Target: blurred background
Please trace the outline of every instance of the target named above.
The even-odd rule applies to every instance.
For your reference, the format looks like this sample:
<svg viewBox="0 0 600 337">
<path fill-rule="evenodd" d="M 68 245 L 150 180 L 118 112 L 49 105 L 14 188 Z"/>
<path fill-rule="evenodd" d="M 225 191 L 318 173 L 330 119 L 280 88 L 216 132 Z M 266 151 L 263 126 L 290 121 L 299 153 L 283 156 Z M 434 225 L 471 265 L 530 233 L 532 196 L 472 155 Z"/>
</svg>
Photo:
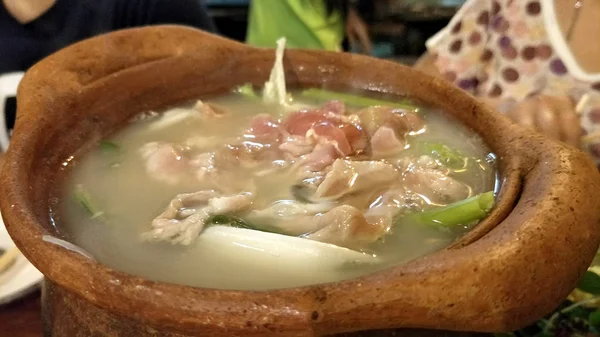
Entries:
<svg viewBox="0 0 600 337">
<path fill-rule="evenodd" d="M 419 56 L 425 52 L 425 41 L 446 25 L 465 0 L 396 0 L 380 1 L 362 0 L 357 2 L 359 11 L 363 19 L 367 22 L 374 45 L 373 56 L 395 60 L 407 64 L 412 64 Z M 214 20 L 220 33 L 225 36 L 243 42 L 245 38 L 248 24 L 248 11 L 250 0 L 206 0 L 210 14 Z"/>
</svg>

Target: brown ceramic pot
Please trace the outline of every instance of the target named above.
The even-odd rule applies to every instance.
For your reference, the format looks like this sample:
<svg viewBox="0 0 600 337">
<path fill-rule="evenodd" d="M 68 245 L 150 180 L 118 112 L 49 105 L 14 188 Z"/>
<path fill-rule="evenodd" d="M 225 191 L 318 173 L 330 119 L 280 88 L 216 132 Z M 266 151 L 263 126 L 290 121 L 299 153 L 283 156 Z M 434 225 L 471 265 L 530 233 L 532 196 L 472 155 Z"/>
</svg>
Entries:
<svg viewBox="0 0 600 337">
<path fill-rule="evenodd" d="M 580 151 L 524 131 L 449 84 L 394 63 L 354 55 L 316 51 L 288 50 L 285 57 L 286 76 L 291 85 L 365 89 L 407 95 L 448 112 L 482 135 L 499 158 L 499 171 L 503 182 L 498 201 L 489 217 L 450 247 L 436 253 L 384 271 L 343 282 L 264 292 L 210 290 L 155 282 L 116 271 L 42 239 L 45 234 L 61 236 L 51 224 L 48 209 L 64 171 L 61 164 L 86 144 L 92 144 L 139 112 L 159 108 L 204 95 L 223 92 L 248 81 L 260 86 L 268 77 L 274 58 L 274 51 L 253 48 L 177 25 L 121 31 L 87 40 L 56 53 L 33 67 L 26 75 L 19 88 L 17 125 L 3 167 L 1 211 L 11 236 L 28 259 L 46 276 L 43 298 L 45 336 L 87 336 L 319 336 L 378 329 L 412 328 L 460 331 L 505 331 L 522 327 L 552 310 L 575 286 L 595 254 L 600 238 L 600 176 L 592 162 Z"/>
</svg>

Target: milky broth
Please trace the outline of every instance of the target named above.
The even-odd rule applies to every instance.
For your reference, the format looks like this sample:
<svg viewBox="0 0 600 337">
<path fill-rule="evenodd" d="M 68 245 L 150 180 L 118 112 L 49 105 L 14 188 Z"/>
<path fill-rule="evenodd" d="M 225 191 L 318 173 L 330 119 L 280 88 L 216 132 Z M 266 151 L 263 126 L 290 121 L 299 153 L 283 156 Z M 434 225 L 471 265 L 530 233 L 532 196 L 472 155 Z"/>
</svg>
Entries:
<svg viewBox="0 0 600 337">
<path fill-rule="evenodd" d="M 234 118 L 207 121 L 190 119 L 158 131 L 148 131 L 148 125 L 155 119 L 146 117 L 138 119 L 107 139 L 122 148 L 120 154 L 106 153 L 99 147 L 87 153 L 77 154 L 71 164 L 71 172 L 64 186 L 64 194 L 55 212 L 59 215 L 55 220 L 58 229 L 70 241 L 86 250 L 98 261 L 114 269 L 158 281 L 209 288 L 260 290 L 289 287 L 341 280 L 369 273 L 428 254 L 447 246 L 469 229 L 465 226 L 451 230 L 441 230 L 430 227 L 401 222 L 383 239 L 369 247 L 369 252 L 378 255 L 382 262 L 374 266 L 350 265 L 334 272 L 308 272 L 259 263 L 250 264 L 231 258 L 220 258 L 200 244 L 185 246 L 143 242 L 139 236 L 150 229 L 150 224 L 176 194 L 200 191 L 206 186 L 193 179 L 170 185 L 153 180 L 146 175 L 145 163 L 139 154 L 140 147 L 148 142 L 159 141 L 182 143 L 194 135 L 215 137 L 215 144 L 222 144 L 238 136 L 248 126 L 252 116 L 274 110 L 273 108 L 239 95 L 232 94 L 205 100 L 234 113 Z M 421 108 L 420 113 L 427 125 L 427 132 L 409 137 L 409 145 L 424 141 L 440 142 L 460 151 L 465 155 L 479 159 L 462 172 L 455 172 L 452 176 L 469 185 L 473 195 L 493 190 L 496 182 L 493 158 L 481 138 L 453 119 L 439 112 Z M 284 176 L 268 175 L 259 179 L 256 203 L 264 206 L 278 199 L 290 198 L 289 188 L 294 182 Z M 90 215 L 72 195 L 77 185 L 83 185 L 97 208 L 102 210 L 110 221 L 106 223 L 97 219 L 90 219 Z M 249 172 L 240 166 L 235 176 L 241 180 L 249 178 Z M 416 149 L 410 147 L 399 156 L 415 154 Z"/>
</svg>

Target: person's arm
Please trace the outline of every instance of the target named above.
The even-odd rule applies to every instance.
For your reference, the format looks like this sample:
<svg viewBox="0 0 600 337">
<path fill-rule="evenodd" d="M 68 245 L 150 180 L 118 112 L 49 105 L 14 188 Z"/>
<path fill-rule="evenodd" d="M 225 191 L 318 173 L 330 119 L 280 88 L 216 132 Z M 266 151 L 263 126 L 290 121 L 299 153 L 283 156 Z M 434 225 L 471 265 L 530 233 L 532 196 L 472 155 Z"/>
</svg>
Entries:
<svg viewBox="0 0 600 337">
<path fill-rule="evenodd" d="M 582 132 L 579 115 L 576 108 L 576 103 L 566 96 L 550 96 L 540 95 L 528 98 L 521 102 L 516 102 L 499 98 L 478 97 L 477 85 L 481 70 L 485 66 L 485 62 L 481 61 L 487 38 L 487 25 L 473 24 L 478 22 L 480 13 L 490 9 L 491 2 L 482 0 L 469 0 L 459 11 L 446 28 L 429 40 L 427 44 L 428 50 L 417 62 L 414 67 L 429 74 L 436 76 L 442 76 L 461 87 L 492 109 L 505 114 L 518 124 L 574 146 L 578 147 L 581 140 Z M 474 32 L 478 33 L 480 43 L 469 47 L 465 51 L 465 44 L 455 44 L 461 39 L 465 42 Z M 488 63 L 493 59 L 492 55 L 486 58 Z M 476 27 L 468 31 L 463 27 Z"/>
<path fill-rule="evenodd" d="M 26 24 L 33 21 L 38 18 L 50 9 L 56 2 L 56 0 L 3 0 L 3 4 L 7 10 L 9 14 L 15 18 L 19 23 Z"/>
<path fill-rule="evenodd" d="M 582 130 L 575 102 L 566 96 L 550 96 L 540 95 L 532 97 L 521 102 L 511 104 L 500 99 L 484 97 L 476 98 L 496 111 L 504 113 L 512 120 L 518 124 L 546 135 L 554 139 L 562 141 L 578 148 L 582 134 Z M 413 68 L 434 76 L 441 76 L 441 75 L 435 64 L 435 56 L 429 53 L 426 53 L 419 58 Z"/>
<path fill-rule="evenodd" d="M 425 52 L 415 63 L 413 66 L 414 69 L 421 71 L 429 75 L 436 77 L 442 77 L 442 76 L 435 63 L 435 55 L 428 52 Z"/>
<path fill-rule="evenodd" d="M 359 45 L 363 53 L 370 55 L 373 49 L 372 41 L 370 35 L 368 26 L 361 17 L 356 9 L 356 1 L 350 1 L 348 3 L 348 11 L 346 19 L 346 26 L 345 24 L 346 35 L 351 45 Z"/>
<path fill-rule="evenodd" d="M 574 147 L 579 147 L 583 132 L 580 121 L 580 116 L 576 107 L 577 103 L 567 96 L 558 96 L 536 95 L 516 104 L 507 111 L 507 116 L 519 125 L 541 133 L 551 138 L 562 141 Z"/>
</svg>

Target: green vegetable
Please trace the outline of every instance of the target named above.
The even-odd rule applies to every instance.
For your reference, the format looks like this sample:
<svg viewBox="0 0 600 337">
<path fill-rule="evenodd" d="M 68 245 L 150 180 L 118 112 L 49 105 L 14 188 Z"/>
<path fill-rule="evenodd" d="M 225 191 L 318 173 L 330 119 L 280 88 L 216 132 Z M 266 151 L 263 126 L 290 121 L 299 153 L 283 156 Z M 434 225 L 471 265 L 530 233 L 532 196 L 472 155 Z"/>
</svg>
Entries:
<svg viewBox="0 0 600 337">
<path fill-rule="evenodd" d="M 207 225 L 218 225 L 234 227 L 236 228 L 255 229 L 255 227 L 250 224 L 242 219 L 234 216 L 226 215 L 215 215 L 210 217 L 206 222 Z"/>
<path fill-rule="evenodd" d="M 103 152 L 108 153 L 113 153 L 120 152 L 121 148 L 119 145 L 113 142 L 104 140 L 99 141 L 99 145 L 103 151 Z"/>
<path fill-rule="evenodd" d="M 110 162 L 109 167 L 114 168 L 119 166 L 121 162 L 122 149 L 120 145 L 114 142 L 109 141 L 105 140 L 101 140 L 99 143 L 100 148 L 105 155 L 110 158 Z"/>
<path fill-rule="evenodd" d="M 304 185 L 296 184 L 298 185 L 292 185 L 290 189 L 292 196 L 297 200 L 303 203 L 313 203 L 311 199 L 311 197 L 314 191 L 313 191 L 308 187 Z"/>
<path fill-rule="evenodd" d="M 323 101 L 332 100 L 338 100 L 350 105 L 359 107 L 380 106 L 385 106 L 410 110 L 417 110 L 416 106 L 407 102 L 406 100 L 401 102 L 393 102 L 358 96 L 349 94 L 330 91 L 314 88 L 310 88 L 301 92 L 300 95 L 306 98 L 315 99 Z"/>
<path fill-rule="evenodd" d="M 589 314 L 588 319 L 589 324 L 597 329 L 600 329 L 600 310 L 597 310 Z"/>
<path fill-rule="evenodd" d="M 209 217 L 205 223 L 207 227 L 208 226 L 218 225 L 231 227 L 238 228 L 248 229 L 271 233 L 280 234 L 276 229 L 254 224 L 244 220 L 238 217 L 230 215 L 214 215 Z"/>
<path fill-rule="evenodd" d="M 74 191 L 74 197 L 77 202 L 90 214 L 90 218 L 93 219 L 101 217 L 104 215 L 104 212 L 98 210 L 93 203 L 91 197 L 87 192 L 82 185 L 77 185 Z"/>
<path fill-rule="evenodd" d="M 435 158 L 439 160 L 444 164 L 451 168 L 464 168 L 466 164 L 467 157 L 465 156 L 459 151 L 455 149 L 451 148 L 446 145 L 439 143 L 424 143 L 423 145 L 425 152 L 431 155 Z"/>
<path fill-rule="evenodd" d="M 587 308 L 583 306 L 577 306 L 575 307 L 574 307 L 568 312 L 572 319 L 573 318 L 587 319 L 590 313 L 588 308 Z"/>
<path fill-rule="evenodd" d="M 583 337 L 600 335 L 600 310 L 588 306 L 599 301 L 600 297 L 593 297 L 588 299 L 577 302 L 566 300 L 553 312 L 529 327 L 516 331 L 511 334 L 495 334 L 495 336 L 513 336 L 518 337 L 527 336 L 542 337 L 565 336 L 579 336 Z"/>
<path fill-rule="evenodd" d="M 488 215 L 492 208 L 495 200 L 493 190 L 455 203 L 444 207 L 419 213 L 415 213 L 408 215 L 412 220 L 418 223 L 440 226 L 449 227 L 460 225 L 465 225 L 484 218 Z"/>
<path fill-rule="evenodd" d="M 247 83 L 243 85 L 242 85 L 237 88 L 236 88 L 235 92 L 239 93 L 247 97 L 252 98 L 257 98 L 259 97 L 254 90 L 252 85 L 251 83 Z"/>
<path fill-rule="evenodd" d="M 600 276 L 592 271 L 587 271 L 584 275 L 577 288 L 580 290 L 590 294 L 596 295 L 600 295 Z"/>
<path fill-rule="evenodd" d="M 553 313 L 549 319 L 542 321 L 539 325 L 542 330 L 537 336 L 551 336 L 562 335 L 561 332 L 570 332 L 569 336 L 585 336 L 585 333 L 590 332 L 594 332 L 595 328 L 590 323 L 589 319 L 593 312 L 593 309 L 585 308 L 586 305 L 599 300 L 598 297 L 588 299 L 574 303 L 570 301 L 566 301 L 564 305 Z"/>
</svg>

